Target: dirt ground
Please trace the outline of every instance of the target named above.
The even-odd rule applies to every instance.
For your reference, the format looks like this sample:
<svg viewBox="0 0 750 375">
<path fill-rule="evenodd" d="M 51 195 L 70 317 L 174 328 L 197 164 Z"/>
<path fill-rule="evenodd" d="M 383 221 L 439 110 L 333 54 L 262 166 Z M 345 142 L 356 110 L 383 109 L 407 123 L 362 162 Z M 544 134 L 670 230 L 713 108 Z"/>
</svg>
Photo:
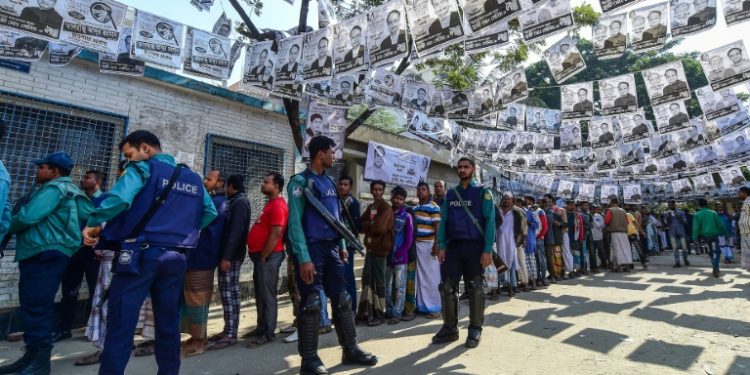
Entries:
<svg viewBox="0 0 750 375">
<path fill-rule="evenodd" d="M 634 273 L 602 273 L 556 284 L 546 289 L 488 302 L 482 341 L 478 349 L 467 349 L 462 345 L 466 335 L 468 307 L 464 302 L 461 307 L 461 340 L 446 346 L 430 345 L 430 338 L 439 328 L 440 322 L 422 317 L 393 326 L 358 327 L 359 338 L 364 348 L 380 356 L 378 366 L 367 369 L 339 365 L 341 355 L 334 332 L 320 337 L 320 355 L 331 373 L 352 374 L 525 374 L 750 374 L 750 273 L 744 273 L 736 266 L 724 266 L 721 279 L 710 276 L 710 263 L 706 257 L 691 256 L 691 268 L 672 269 L 672 254 L 651 258 L 647 272 L 638 265 Z M 182 374 L 297 374 L 300 362 L 295 345 L 277 341 L 265 346 L 249 350 L 241 340 L 236 346 L 182 360 Z M 97 366 L 77 367 L 72 364 L 76 358 L 92 351 L 92 347 L 78 331 L 73 339 L 58 344 L 53 351 L 53 374 L 80 375 L 97 373 Z M 127 374 L 156 374 L 154 357 L 130 358 Z M 21 355 L 19 343 L 0 343 L 0 364 Z M 243 306 L 240 333 L 254 326 L 255 312 L 253 305 Z M 280 307 L 280 328 L 291 323 L 292 314 L 290 302 L 284 298 Z M 221 307 L 212 309 L 209 334 L 218 332 L 223 325 Z"/>
</svg>

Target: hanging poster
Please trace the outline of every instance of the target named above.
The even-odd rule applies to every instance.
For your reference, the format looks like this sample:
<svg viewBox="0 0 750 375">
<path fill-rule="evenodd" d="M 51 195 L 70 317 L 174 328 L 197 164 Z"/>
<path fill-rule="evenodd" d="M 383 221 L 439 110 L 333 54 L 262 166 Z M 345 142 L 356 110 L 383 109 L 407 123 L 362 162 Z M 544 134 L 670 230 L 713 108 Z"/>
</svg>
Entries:
<svg viewBox="0 0 750 375">
<path fill-rule="evenodd" d="M 690 125 L 687 129 L 679 131 L 675 134 L 675 137 L 680 151 L 685 152 L 708 144 L 708 140 L 704 128 L 704 123 L 702 117 L 698 117 L 690 120 Z"/>
<path fill-rule="evenodd" d="M 406 18 L 404 14 L 403 2 L 400 0 L 392 0 L 372 10 L 367 14 L 368 28 L 367 27 L 369 59 L 372 68 L 380 67 L 401 59 L 406 56 L 408 49 L 406 26 Z"/>
<path fill-rule="evenodd" d="M 457 144 L 458 136 L 458 130 L 456 127 L 455 132 L 449 120 L 438 118 L 431 118 L 419 111 L 415 111 L 407 125 L 407 131 L 429 142 L 449 147 Z M 495 153 L 498 148 L 495 144 Z M 491 147 L 493 142 L 489 142 Z"/>
<path fill-rule="evenodd" d="M 630 144 L 624 144 L 620 146 L 620 160 L 621 166 L 625 167 L 629 166 L 638 165 L 642 165 L 645 161 L 645 154 L 643 149 L 641 143 L 632 143 Z"/>
<path fill-rule="evenodd" d="M 734 115 L 721 118 L 714 121 L 716 125 L 721 132 L 721 134 L 725 136 L 746 128 L 750 123 L 750 117 L 747 112 L 743 109 L 742 109 Z"/>
<path fill-rule="evenodd" d="M 267 77 L 273 75 L 275 64 L 276 66 L 276 53 L 272 51 L 273 41 L 265 41 L 254 43 L 246 46 L 246 54 L 242 82 L 242 86 L 255 86 L 266 87 Z M 272 86 L 272 77 L 271 80 L 271 84 L 267 87 L 269 90 Z"/>
<path fill-rule="evenodd" d="M 50 42 L 49 47 L 49 59 L 48 61 L 50 66 L 55 67 L 63 67 L 70 63 L 80 52 L 82 49 L 81 47 L 73 45 L 54 42 Z"/>
<path fill-rule="evenodd" d="M 611 200 L 619 198 L 619 189 L 618 185 L 606 184 L 602 184 L 600 191 L 600 201 L 605 204 L 609 204 Z"/>
<path fill-rule="evenodd" d="M 582 202 L 594 202 L 595 196 L 596 184 L 580 183 L 577 197 L 577 201 Z"/>
<path fill-rule="evenodd" d="M 303 35 L 299 35 L 280 40 L 278 44 L 276 79 L 276 84 L 284 84 L 291 83 L 296 81 L 301 71 L 299 62 L 303 39 Z"/>
<path fill-rule="evenodd" d="M 632 10 L 628 14 L 629 23 L 628 28 L 631 46 L 636 53 L 640 53 L 662 48 L 666 41 L 667 36 L 668 2 L 660 3 Z"/>
<path fill-rule="evenodd" d="M 117 54 L 113 54 L 99 53 L 99 69 L 100 73 L 129 75 L 134 76 L 143 76 L 145 71 L 145 62 L 133 59 L 130 54 L 132 44 L 132 28 L 126 27 L 121 30 L 119 45 Z"/>
<path fill-rule="evenodd" d="M 546 154 L 551 153 L 554 145 L 554 136 L 547 134 L 538 134 L 535 136 L 536 142 L 535 150 L 536 154 Z"/>
<path fill-rule="evenodd" d="M 474 54 L 498 49 L 508 43 L 509 39 L 508 22 L 498 22 L 485 29 L 481 32 L 472 34 L 466 37 L 464 44 L 464 49 L 467 54 Z M 496 0 L 492 3 L 497 3 Z"/>
<path fill-rule="evenodd" d="M 322 102 L 327 102 L 331 89 L 331 81 L 327 80 L 323 81 L 318 81 L 314 83 L 309 83 L 304 86 L 304 93 L 316 97 Z"/>
<path fill-rule="evenodd" d="M 229 68 L 230 62 L 230 40 L 217 34 L 210 33 L 197 29 L 192 29 L 190 48 L 190 64 L 191 70 L 202 73 L 214 78 L 223 79 L 228 79 L 230 74 Z M 269 90 L 272 87 L 274 78 L 275 60 L 275 53 L 271 53 L 264 64 L 263 73 L 260 78 L 261 85 Z"/>
<path fill-rule="evenodd" d="M 742 159 L 750 156 L 750 142 L 748 139 L 748 129 L 745 130 L 731 135 L 732 136 L 725 136 L 719 141 L 719 145 L 722 152 L 726 157 L 727 161 Z"/>
<path fill-rule="evenodd" d="M 716 189 L 716 185 L 714 181 L 712 173 L 706 173 L 702 174 L 696 176 L 692 178 L 695 187 L 695 191 L 701 193 L 706 193 Z"/>
<path fill-rule="evenodd" d="M 467 118 L 469 102 L 467 93 L 463 91 L 453 90 L 444 90 L 443 104 L 446 115 L 450 119 L 463 119 Z"/>
<path fill-rule="evenodd" d="M 33 62 L 39 61 L 49 45 L 47 41 L 35 38 L 23 33 L 8 29 L 0 29 L 0 58 L 9 59 L 18 61 Z"/>
<path fill-rule="evenodd" d="M 469 92 L 468 120 L 480 120 L 485 116 L 489 114 L 495 110 L 494 103 L 493 89 L 491 85 L 487 85 L 483 86 L 480 86 Z"/>
<path fill-rule="evenodd" d="M 521 24 L 524 41 L 530 42 L 545 38 L 551 35 L 573 28 L 574 24 L 569 0 L 549 0 L 548 2 L 524 11 L 520 13 L 519 20 Z"/>
<path fill-rule="evenodd" d="M 623 199 L 625 204 L 638 204 L 636 205 L 642 204 L 642 199 L 641 184 L 624 184 L 623 187 Z"/>
<path fill-rule="evenodd" d="M 346 116 L 346 110 L 339 108 L 335 108 L 319 101 L 315 100 L 310 100 L 308 111 L 308 117 L 305 129 L 305 143 L 302 152 L 303 158 L 309 158 L 309 142 L 313 137 L 321 135 L 326 136 L 334 140 L 334 158 L 340 160 L 343 154 L 345 136 L 344 135 L 346 127 L 348 123 Z"/>
<path fill-rule="evenodd" d="M 593 116 L 593 82 L 582 82 L 584 83 L 579 83 L 561 86 L 561 97 L 562 119 L 578 119 L 589 118 Z"/>
<path fill-rule="evenodd" d="M 556 195 L 560 198 L 567 199 L 572 199 L 572 195 L 575 184 L 573 181 L 565 180 L 560 179 L 559 182 Z"/>
<path fill-rule="evenodd" d="M 352 106 L 354 97 L 353 93 L 355 84 L 357 83 L 356 79 L 354 75 L 338 75 L 331 80 L 331 87 L 328 98 L 328 104 L 331 106 L 348 108 Z"/>
<path fill-rule="evenodd" d="M 671 181 L 672 189 L 675 194 L 686 195 L 693 194 L 693 189 L 691 184 L 688 178 L 682 178 L 684 179 L 679 179 Z"/>
<path fill-rule="evenodd" d="M 419 56 L 425 56 L 435 51 L 457 42 L 463 39 L 464 33 L 458 7 L 456 0 L 410 0 L 405 3 L 411 33 L 417 52 Z"/>
<path fill-rule="evenodd" d="M 717 11 L 716 4 L 716 0 L 670 0 L 671 20 L 670 30 L 672 37 L 683 36 L 700 32 L 712 28 L 716 23 Z"/>
<path fill-rule="evenodd" d="M 379 105 L 392 106 L 399 106 L 401 103 L 401 77 L 390 71 L 385 69 L 377 69 L 372 71 L 367 84 L 365 96 L 369 98 L 368 102 Z"/>
<path fill-rule="evenodd" d="M 619 76 L 613 77 L 598 81 L 601 107 L 601 111 L 603 115 L 611 115 L 625 113 L 635 113 L 638 107 L 635 78 L 633 74 L 627 74 Z"/>
<path fill-rule="evenodd" d="M 643 0 L 599 0 L 603 13 L 606 14 L 618 9 L 632 5 Z"/>
<path fill-rule="evenodd" d="M 310 82 L 330 79 L 333 73 L 333 45 L 332 41 L 333 37 L 333 27 L 330 26 L 304 34 L 304 41 L 302 57 L 303 67 L 303 77 L 306 82 Z"/>
<path fill-rule="evenodd" d="M 463 5 L 465 24 L 468 33 L 474 34 L 485 31 L 504 20 L 508 20 L 521 11 L 521 7 L 518 0 L 465 0 Z"/>
<path fill-rule="evenodd" d="M 65 10 L 62 14 L 63 18 L 63 23 L 60 36 L 60 40 L 69 44 L 76 45 L 92 51 L 110 53 L 117 53 L 120 37 L 120 33 L 127 9 L 126 5 L 110 0 L 65 0 Z M 39 3 L 49 3 L 53 1 L 42 1 Z"/>
<path fill-rule="evenodd" d="M 557 83 L 562 83 L 579 72 L 586 69 L 586 65 L 578 49 L 574 40 L 568 36 L 566 36 L 553 45 L 543 53 L 545 60 Z"/>
<path fill-rule="evenodd" d="M 525 111 L 526 107 L 524 104 L 516 103 L 512 103 L 504 107 L 506 108 L 498 113 L 498 128 L 509 130 L 522 131 L 525 127 L 524 123 L 525 121 Z"/>
<path fill-rule="evenodd" d="M 673 134 L 659 135 L 655 135 L 650 138 L 650 153 L 652 157 L 659 158 L 663 158 L 672 155 L 678 151 L 678 147 L 676 142 L 673 138 Z"/>
<path fill-rule="evenodd" d="M 656 121 L 656 125 L 660 133 L 664 134 L 688 128 L 690 124 L 684 101 L 673 101 L 675 102 L 661 104 L 653 107 L 653 110 Z"/>
<path fill-rule="evenodd" d="M 642 176 L 653 176 L 658 175 L 660 163 L 657 158 L 646 156 L 644 162 L 644 167 L 641 171 Z"/>
<path fill-rule="evenodd" d="M 611 118 L 602 116 L 594 116 L 589 123 L 589 141 L 593 149 L 610 147 L 615 145 L 615 134 Z"/>
<path fill-rule="evenodd" d="M 719 147 L 709 144 L 693 150 L 689 154 L 691 161 L 695 168 L 702 168 L 710 166 L 716 164 L 719 160 L 719 156 L 718 151 L 725 152 L 719 145 Z M 727 146 L 731 146 L 731 144 Z"/>
<path fill-rule="evenodd" d="M 367 34 L 367 14 L 361 14 L 333 25 L 334 39 L 334 46 L 335 66 L 336 74 L 342 74 L 367 70 L 366 56 Z"/>
<path fill-rule="evenodd" d="M 619 150 L 615 147 L 608 148 L 600 149 L 594 151 L 596 158 L 596 165 L 598 171 L 604 171 L 616 169 L 618 165 L 619 154 Z"/>
<path fill-rule="evenodd" d="M 494 108 L 499 109 L 514 101 L 521 100 L 528 97 L 528 86 L 524 68 L 518 68 L 503 76 L 498 82 L 495 97 L 496 103 Z"/>
<path fill-rule="evenodd" d="M 214 33 L 224 37 L 229 37 L 231 33 L 232 29 L 232 21 L 228 17 L 224 11 L 220 16 L 214 24 L 212 31 Z"/>
<path fill-rule="evenodd" d="M 63 20 L 62 14 L 64 13 L 67 1 L 65 0 L 48 0 L 44 1 L 32 0 L 0 0 L 0 27 L 25 33 L 25 34 L 49 41 L 54 41 L 59 39 Z"/>
<path fill-rule="evenodd" d="M 704 129 L 707 136 L 709 142 L 714 142 L 722 136 L 721 131 L 718 125 L 717 121 L 706 121 L 704 124 Z M 747 120 L 750 121 L 750 119 Z"/>
<path fill-rule="evenodd" d="M 733 86 L 750 80 L 750 61 L 743 41 L 739 40 L 732 43 L 701 53 L 700 60 L 702 67 L 711 87 L 714 91 Z"/>
<path fill-rule="evenodd" d="M 644 111 L 642 109 L 633 114 L 624 114 L 620 115 L 620 120 L 622 136 L 622 139 L 624 143 L 638 142 L 649 138 L 653 129 L 650 121 L 645 120 Z"/>
<path fill-rule="evenodd" d="M 430 163 L 432 161 L 428 157 L 370 141 L 368 145 L 368 151 L 365 166 L 364 178 L 369 181 L 378 180 L 386 181 L 386 184 L 405 187 L 416 187 L 419 182 L 426 181 Z"/>
<path fill-rule="evenodd" d="M 547 132 L 547 119 L 545 111 L 548 109 L 544 108 L 541 108 L 529 106 L 528 105 L 526 113 L 527 117 L 526 122 L 526 131 L 540 133 L 543 131 Z M 559 127 L 558 130 L 559 133 Z"/>
<path fill-rule="evenodd" d="M 534 153 L 535 149 L 535 134 L 533 133 L 523 132 L 519 134 L 519 141 L 518 146 L 516 149 L 516 153 L 526 155 Z"/>
<path fill-rule="evenodd" d="M 303 91 L 303 85 L 297 81 L 297 83 L 285 84 L 275 84 L 273 88 L 272 94 L 279 97 L 286 98 L 294 100 L 301 100 Z"/>
<path fill-rule="evenodd" d="M 618 14 L 600 16 L 593 28 L 593 36 L 592 40 L 595 53 L 600 60 L 616 58 L 622 56 L 626 48 L 626 31 L 627 13 L 620 13 Z"/>
<path fill-rule="evenodd" d="M 722 0 L 724 17 L 727 25 L 729 26 L 740 23 L 746 21 L 750 18 L 750 2 L 743 0 Z"/>
<path fill-rule="evenodd" d="M 745 185 L 747 182 L 741 169 L 739 166 L 732 166 L 721 170 L 719 173 L 722 181 L 725 186 L 732 187 L 739 187 Z"/>
<path fill-rule="evenodd" d="M 678 60 L 641 71 L 652 106 L 676 100 L 688 99 L 692 96 L 688 85 L 684 69 L 681 60 Z"/>
<path fill-rule="evenodd" d="M 404 99 L 402 102 L 402 108 L 406 109 L 410 109 L 423 112 L 425 114 L 430 112 L 431 106 L 431 100 L 436 92 L 435 87 L 429 84 L 406 79 L 403 85 L 403 95 Z"/>
<path fill-rule="evenodd" d="M 185 26 L 180 23 L 148 13 L 138 10 L 136 14 L 134 37 L 135 43 L 132 50 L 132 56 L 139 60 L 177 69 L 182 65 L 182 50 Z"/>
<path fill-rule="evenodd" d="M 732 88 L 724 88 L 714 92 L 709 85 L 696 90 L 695 93 L 701 108 L 707 120 L 713 120 L 722 117 L 733 115 L 740 111 L 740 104 L 734 91 Z"/>
<path fill-rule="evenodd" d="M 560 129 L 560 151 L 570 151 L 580 149 L 582 146 L 582 139 L 581 135 L 579 122 L 574 120 L 564 120 Z"/>
</svg>

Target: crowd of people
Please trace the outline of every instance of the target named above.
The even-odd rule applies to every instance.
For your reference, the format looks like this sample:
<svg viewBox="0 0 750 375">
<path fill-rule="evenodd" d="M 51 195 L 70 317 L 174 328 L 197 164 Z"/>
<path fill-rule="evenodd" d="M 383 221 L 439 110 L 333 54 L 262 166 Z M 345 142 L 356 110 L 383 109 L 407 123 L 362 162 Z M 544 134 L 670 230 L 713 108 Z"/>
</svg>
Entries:
<svg viewBox="0 0 750 375">
<path fill-rule="evenodd" d="M 469 301 L 467 348 L 479 346 L 486 299 L 526 292 L 583 275 L 605 271 L 630 272 L 637 261 L 646 270 L 650 256 L 672 249 L 676 267 L 689 266 L 689 254 L 710 254 L 714 276 L 719 277 L 721 259 L 730 264 L 737 249 L 742 249 L 742 267 L 750 272 L 750 188 L 741 187 L 732 217 L 721 202 L 710 208 L 706 199 L 697 199 L 697 212 L 686 211 L 670 200 L 664 212 L 633 206 L 621 208 L 616 197 L 606 206 L 558 199 L 553 195 L 516 197 L 504 192 L 498 199 L 475 179 L 474 161 L 461 157 L 456 166 L 459 184 L 450 188 L 442 181 L 418 184 L 414 198 L 402 187 L 389 188 L 383 180 L 370 182 L 371 203 L 364 205 L 352 194 L 353 177 L 343 175 L 336 181 L 324 172 L 334 164 L 334 140 L 320 135 L 309 142 L 311 160 L 306 171 L 292 176 L 287 185 L 279 172 L 268 172 L 260 184 L 267 201 L 253 223 L 243 177 L 211 170 L 202 178 L 161 151 L 159 138 L 142 129 L 129 134 L 119 146 L 124 156 L 115 185 L 103 193 L 104 173 L 94 170 L 85 172 L 78 186 L 70 178 L 75 163 L 65 152 L 55 152 L 37 161 L 36 187 L 12 206 L 5 204 L 0 227 L 5 236 L 15 235 L 20 274 L 19 291 L 25 346 L 22 358 L 0 367 L 0 373 L 49 374 L 52 343 L 71 338 L 82 280 L 89 286 L 87 337 L 97 350 L 76 360 L 76 365 L 100 364 L 100 374 L 123 374 L 133 347 L 137 356 L 154 354 L 161 374 L 178 374 L 181 358 L 234 346 L 239 340 L 241 266 L 248 256 L 253 264 L 252 278 L 256 313 L 255 329 L 241 335 L 251 349 L 275 341 L 277 331 L 289 333 L 284 342 L 298 342 L 302 374 L 328 373 L 317 354 L 318 336 L 335 330 L 343 350 L 342 363 L 369 366 L 376 364 L 378 357 L 359 348 L 355 325 L 391 325 L 421 317 L 444 320 L 431 342 L 441 344 L 458 340 L 458 300 Z M 294 308 L 294 325 L 277 330 L 280 268 L 287 259 L 288 289 Z M 225 322 L 222 331 L 208 336 L 207 323 L 216 275 Z M 7 200 L 10 175 L 0 163 L 0 198 Z M 355 253 L 365 250 L 360 286 L 355 282 Z M 63 297 L 55 314 L 53 299 L 61 286 Z M 135 332 L 149 339 L 134 346 Z M 181 331 L 191 336 L 186 342 L 180 342 Z"/>
</svg>

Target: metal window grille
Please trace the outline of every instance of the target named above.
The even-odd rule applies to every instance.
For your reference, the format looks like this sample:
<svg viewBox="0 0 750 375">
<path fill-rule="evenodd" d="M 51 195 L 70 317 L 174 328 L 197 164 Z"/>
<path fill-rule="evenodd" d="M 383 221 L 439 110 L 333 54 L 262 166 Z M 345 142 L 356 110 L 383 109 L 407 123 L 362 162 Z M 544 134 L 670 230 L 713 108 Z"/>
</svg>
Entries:
<svg viewBox="0 0 750 375">
<path fill-rule="evenodd" d="M 21 196 L 29 192 L 35 183 L 36 167 L 33 162 L 52 152 L 59 151 L 66 151 L 76 163 L 71 176 L 76 183 L 87 170 L 96 170 L 102 172 L 105 177 L 104 187 L 114 183 L 119 153 L 117 146 L 127 128 L 127 118 L 107 113 L 0 91 L 0 117 L 7 125 L 5 137 L 0 143 L 0 157 L 10 174 L 12 180 L 9 198 L 13 203 Z"/>
<path fill-rule="evenodd" d="M 260 191 L 260 186 L 266 172 L 275 171 L 283 174 L 284 166 L 284 150 L 276 147 L 209 134 L 206 143 L 206 161 L 203 173 L 213 170 L 219 170 L 225 177 L 230 175 L 239 174 L 245 177 L 246 192 L 251 204 L 253 221 L 258 217 L 266 201 L 265 197 Z"/>
</svg>

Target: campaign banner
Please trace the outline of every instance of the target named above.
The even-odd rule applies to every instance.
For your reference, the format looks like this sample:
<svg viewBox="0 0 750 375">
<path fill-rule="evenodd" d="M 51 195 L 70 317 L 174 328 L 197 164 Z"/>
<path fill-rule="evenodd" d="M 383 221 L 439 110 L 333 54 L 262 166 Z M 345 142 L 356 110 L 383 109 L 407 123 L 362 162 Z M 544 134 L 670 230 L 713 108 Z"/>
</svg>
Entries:
<svg viewBox="0 0 750 375">
<path fill-rule="evenodd" d="M 110 53 L 117 53 L 120 38 L 120 34 L 127 9 L 126 5 L 110 0 L 65 0 L 65 10 L 62 14 L 63 22 L 60 37 L 62 42 L 79 46 L 92 51 Z"/>
<path fill-rule="evenodd" d="M 410 0 L 405 3 L 411 33 L 418 56 L 424 56 L 464 39 L 464 33 L 461 17 L 459 13 L 458 3 L 454 0 Z"/>
<path fill-rule="evenodd" d="M 543 55 L 550 70 L 557 83 L 561 83 L 572 77 L 579 72 L 586 69 L 586 65 L 578 49 L 574 40 L 570 37 L 566 36 L 544 51 Z"/>
<path fill-rule="evenodd" d="M 117 74 L 135 76 L 143 76 L 145 71 L 145 62 L 131 58 L 132 36 L 133 28 L 125 27 L 121 30 L 118 50 L 116 54 L 99 53 L 99 72 L 107 74 Z"/>
<path fill-rule="evenodd" d="M 59 40 L 62 26 L 63 18 L 67 4 L 66 0 L 47 1 L 27 0 L 0 0 L 0 27 L 6 29 L 22 32 L 28 35 L 49 41 L 54 41 Z"/>
<path fill-rule="evenodd" d="M 245 87 L 250 86 L 255 86 L 262 87 L 269 90 L 272 89 L 273 83 L 274 68 L 276 64 L 276 53 L 272 51 L 273 41 L 261 41 L 246 46 L 246 54 L 241 85 Z"/>
<path fill-rule="evenodd" d="M 695 92 L 700 106 L 707 120 L 711 120 L 732 115 L 740 111 L 741 105 L 733 89 L 731 88 L 724 88 L 714 92 L 709 85 L 696 90 Z"/>
<path fill-rule="evenodd" d="M 8 29 L 0 29 L 0 58 L 29 62 L 35 62 L 39 61 L 46 50 L 48 46 L 48 41 L 35 38 L 24 33 Z"/>
<path fill-rule="evenodd" d="M 690 89 L 688 85 L 682 61 L 678 60 L 641 71 L 646 88 L 652 105 L 657 105 L 672 101 L 689 99 L 691 95 Z"/>
<path fill-rule="evenodd" d="M 620 127 L 623 142 L 628 143 L 637 142 L 648 139 L 653 131 L 653 127 L 650 121 L 645 120 L 645 115 L 643 110 L 639 109 L 636 113 L 620 115 Z"/>
<path fill-rule="evenodd" d="M 386 69 L 375 69 L 370 73 L 370 77 L 367 82 L 365 94 L 367 102 L 378 105 L 391 106 L 399 106 L 401 103 L 402 84 L 401 83 L 402 77 Z"/>
<path fill-rule="evenodd" d="M 231 33 L 232 29 L 232 21 L 228 17 L 224 11 L 222 13 L 214 24 L 212 31 L 215 34 L 217 34 L 223 37 L 229 37 Z"/>
<path fill-rule="evenodd" d="M 367 70 L 367 14 L 361 14 L 333 25 L 334 41 L 334 52 L 335 68 L 336 74 L 343 74 Z"/>
<path fill-rule="evenodd" d="M 592 117 L 594 108 L 593 99 L 593 82 L 584 82 L 561 86 L 561 97 L 562 119 L 583 119 Z"/>
<path fill-rule="evenodd" d="M 354 88 L 357 83 L 357 76 L 353 75 L 338 75 L 331 80 L 331 86 L 328 97 L 328 104 L 331 106 L 348 108 L 353 105 L 354 97 Z"/>
<path fill-rule="evenodd" d="M 220 35 L 206 32 L 198 29 L 191 29 L 189 33 L 191 38 L 189 63 L 192 71 L 200 72 L 214 78 L 223 79 L 228 79 L 230 74 L 230 40 Z M 269 89 L 272 87 L 274 79 L 274 60 L 275 54 L 267 59 L 264 68 L 264 72 L 260 80 L 262 86 Z"/>
<path fill-rule="evenodd" d="M 347 112 L 345 109 L 337 108 L 331 106 L 325 103 L 312 99 L 308 105 L 307 120 L 305 128 L 305 141 L 301 156 L 306 159 L 310 159 L 309 148 L 309 143 L 312 138 L 316 136 L 325 136 L 334 140 L 334 158 L 339 160 L 343 157 L 343 153 L 345 137 L 345 130 L 348 124 L 346 116 Z"/>
<path fill-rule="evenodd" d="M 593 34 L 592 39 L 595 55 L 601 60 L 617 58 L 624 54 L 626 47 L 626 35 L 627 13 L 620 13 L 618 14 L 600 16 L 596 23 L 592 29 Z"/>
<path fill-rule="evenodd" d="M 667 2 L 660 3 L 636 9 L 629 12 L 628 17 L 629 22 L 628 29 L 632 49 L 637 53 L 645 52 L 662 48 L 666 42 L 667 34 L 668 6 Z"/>
<path fill-rule="evenodd" d="M 624 184 L 623 187 L 623 199 L 625 204 L 642 204 L 642 199 L 643 201 L 641 186 L 640 184 Z"/>
<path fill-rule="evenodd" d="M 368 151 L 365 166 L 364 179 L 370 181 L 381 180 L 390 185 L 409 187 L 416 187 L 419 182 L 426 181 L 431 160 L 428 157 L 400 149 L 370 141 L 368 144 Z"/>
<path fill-rule="evenodd" d="M 495 97 L 496 102 L 495 109 L 500 109 L 513 102 L 524 99 L 528 97 L 528 89 L 527 78 L 524 70 L 522 67 L 513 70 L 499 79 L 497 85 Z"/>
<path fill-rule="evenodd" d="M 609 78 L 598 81 L 601 109 L 602 115 L 612 115 L 624 113 L 633 113 L 637 111 L 638 107 L 635 78 L 633 73 Z"/>
<path fill-rule="evenodd" d="M 509 42 L 509 32 L 507 22 L 502 21 L 492 25 L 481 32 L 476 32 L 466 37 L 464 44 L 464 49 L 467 54 L 475 54 L 498 49 Z"/>
<path fill-rule="evenodd" d="M 509 20 L 521 12 L 521 7 L 518 0 L 465 0 L 463 6 L 466 31 L 471 35 L 484 31 L 505 20 Z"/>
<path fill-rule="evenodd" d="M 67 65 L 79 54 L 82 49 L 81 47 L 74 45 L 54 42 L 50 42 L 49 47 L 48 61 L 50 66 L 55 67 L 63 67 Z"/>
<path fill-rule="evenodd" d="M 524 41 L 529 42 L 539 40 L 574 27 L 574 23 L 569 0 L 549 0 L 548 2 L 524 11 L 520 13 L 519 20 L 522 28 L 522 32 Z"/>
<path fill-rule="evenodd" d="M 658 105 L 653 107 L 653 110 L 656 121 L 656 125 L 661 134 L 665 134 L 688 128 L 690 125 L 689 119 L 684 101 L 680 100 Z"/>
<path fill-rule="evenodd" d="M 311 82 L 331 79 L 333 72 L 333 27 L 330 26 L 304 34 L 304 40 L 302 57 L 303 69 L 303 77 L 306 82 Z"/>
<path fill-rule="evenodd" d="M 368 42 L 367 46 L 371 68 L 375 68 L 386 65 L 405 57 L 408 51 L 408 42 L 406 17 L 404 13 L 404 8 L 402 0 L 392 0 L 371 10 L 367 15 L 367 27 Z"/>
<path fill-rule="evenodd" d="M 136 16 L 134 30 L 134 44 L 131 54 L 135 59 L 177 69 L 181 66 L 183 51 L 185 26 L 181 23 L 138 10 Z"/>
<path fill-rule="evenodd" d="M 546 111 L 549 109 L 530 106 L 528 106 L 526 113 L 526 131 L 533 132 L 537 133 L 546 132 L 549 126 L 547 122 L 548 121 Z M 559 134 L 559 126 L 557 131 Z"/>
<path fill-rule="evenodd" d="M 578 121 L 574 120 L 563 120 L 560 130 L 560 151 L 570 151 L 580 149 L 582 146 L 582 138 L 580 130 L 580 125 Z"/>
<path fill-rule="evenodd" d="M 722 3 L 723 7 L 722 7 L 726 24 L 729 26 L 744 22 L 750 19 L 750 5 L 747 1 L 743 0 L 723 0 Z"/>
<path fill-rule="evenodd" d="M 288 84 L 297 81 L 301 72 L 300 59 L 304 35 L 299 35 L 279 40 L 278 44 L 278 48 L 276 70 L 275 76 L 277 84 Z M 252 57 L 247 55 L 246 59 Z"/>
<path fill-rule="evenodd" d="M 673 37 L 691 35 L 712 28 L 716 23 L 717 13 L 716 0 L 670 0 L 671 19 L 670 32 Z"/>
<path fill-rule="evenodd" d="M 613 146 L 616 144 L 615 125 L 610 117 L 600 116 L 594 116 L 589 123 L 589 135 L 588 139 L 593 149 L 604 148 Z M 618 127 L 618 133 L 619 131 L 619 125 Z"/>
<path fill-rule="evenodd" d="M 742 83 L 750 80 L 750 61 L 743 40 L 739 40 L 729 44 L 701 53 L 700 58 L 701 65 L 711 87 L 715 91 Z"/>
</svg>

